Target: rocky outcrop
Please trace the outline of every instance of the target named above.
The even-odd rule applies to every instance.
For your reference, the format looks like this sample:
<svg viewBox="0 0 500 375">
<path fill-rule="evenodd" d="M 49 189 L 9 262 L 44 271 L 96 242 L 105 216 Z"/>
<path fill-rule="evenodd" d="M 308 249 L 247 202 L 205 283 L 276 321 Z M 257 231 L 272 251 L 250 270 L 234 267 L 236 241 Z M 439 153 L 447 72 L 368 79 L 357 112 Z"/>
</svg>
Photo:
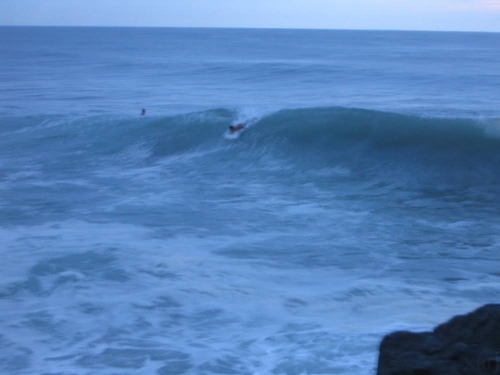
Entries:
<svg viewBox="0 0 500 375">
<path fill-rule="evenodd" d="M 500 375 L 500 304 L 491 304 L 482 307 L 468 314 L 454 317 L 448 322 L 438 326 L 431 332 L 416 333 L 400 331 L 387 335 L 381 342 L 378 362 L 377 375 Z"/>
</svg>

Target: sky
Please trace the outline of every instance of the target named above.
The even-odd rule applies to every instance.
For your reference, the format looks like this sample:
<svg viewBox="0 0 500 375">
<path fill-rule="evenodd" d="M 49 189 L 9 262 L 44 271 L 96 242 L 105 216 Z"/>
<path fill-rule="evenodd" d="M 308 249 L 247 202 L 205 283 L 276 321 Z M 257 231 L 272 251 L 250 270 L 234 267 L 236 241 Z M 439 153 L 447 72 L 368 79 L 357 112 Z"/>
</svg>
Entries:
<svg viewBox="0 0 500 375">
<path fill-rule="evenodd" d="M 500 32 L 500 0 L 0 0 L 0 25 L 86 26 L 209 27 L 303 28 L 326 29 L 428 30 L 449 31 L 489 31 Z"/>
</svg>

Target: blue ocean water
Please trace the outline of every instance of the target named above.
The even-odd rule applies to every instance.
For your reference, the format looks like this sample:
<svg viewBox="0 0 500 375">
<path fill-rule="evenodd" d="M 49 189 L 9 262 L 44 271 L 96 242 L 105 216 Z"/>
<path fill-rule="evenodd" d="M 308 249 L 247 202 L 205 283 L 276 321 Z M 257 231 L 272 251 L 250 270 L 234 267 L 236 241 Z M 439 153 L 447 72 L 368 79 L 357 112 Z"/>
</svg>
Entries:
<svg viewBox="0 0 500 375">
<path fill-rule="evenodd" d="M 396 329 L 426 330 L 452 316 L 499 299 L 500 265 L 500 34 L 405 32 L 203 29 L 51 28 L 1 27 L 0 40 L 0 374 L 288 374 L 373 374 L 381 336 Z M 249 120 L 249 125 L 238 137 L 228 136 L 227 126 Z"/>
</svg>

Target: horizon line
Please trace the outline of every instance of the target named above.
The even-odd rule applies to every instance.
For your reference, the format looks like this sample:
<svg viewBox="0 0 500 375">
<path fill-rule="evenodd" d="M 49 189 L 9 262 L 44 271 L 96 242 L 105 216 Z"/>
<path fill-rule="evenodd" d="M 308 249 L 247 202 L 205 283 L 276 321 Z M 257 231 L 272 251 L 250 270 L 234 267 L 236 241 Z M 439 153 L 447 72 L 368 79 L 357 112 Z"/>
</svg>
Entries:
<svg viewBox="0 0 500 375">
<path fill-rule="evenodd" d="M 129 25 L 125 26 L 109 25 L 15 25 L 3 24 L 0 27 L 21 27 L 58 28 L 133 28 L 142 29 L 140 28 L 159 29 L 165 28 L 174 29 L 222 29 L 245 30 L 291 30 L 314 31 L 368 31 L 391 32 L 407 32 L 452 33 L 500 33 L 500 31 L 472 30 L 438 30 L 416 29 L 376 29 L 368 28 L 364 29 L 346 28 L 328 28 L 282 27 L 246 27 L 224 26 L 145 26 Z"/>
</svg>

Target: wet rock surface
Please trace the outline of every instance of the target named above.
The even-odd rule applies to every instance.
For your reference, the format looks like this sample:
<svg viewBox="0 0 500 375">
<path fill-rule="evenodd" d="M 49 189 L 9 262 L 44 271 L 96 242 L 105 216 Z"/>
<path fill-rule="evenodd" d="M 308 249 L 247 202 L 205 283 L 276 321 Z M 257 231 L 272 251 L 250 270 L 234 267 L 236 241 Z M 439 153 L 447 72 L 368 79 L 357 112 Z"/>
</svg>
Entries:
<svg viewBox="0 0 500 375">
<path fill-rule="evenodd" d="M 487 375 L 500 374 L 500 304 L 490 304 L 482 307 L 468 314 L 456 316 L 447 322 L 438 326 L 431 332 L 414 333 L 403 331 L 395 332 L 385 336 L 381 343 L 378 362 L 377 375 Z"/>
</svg>

